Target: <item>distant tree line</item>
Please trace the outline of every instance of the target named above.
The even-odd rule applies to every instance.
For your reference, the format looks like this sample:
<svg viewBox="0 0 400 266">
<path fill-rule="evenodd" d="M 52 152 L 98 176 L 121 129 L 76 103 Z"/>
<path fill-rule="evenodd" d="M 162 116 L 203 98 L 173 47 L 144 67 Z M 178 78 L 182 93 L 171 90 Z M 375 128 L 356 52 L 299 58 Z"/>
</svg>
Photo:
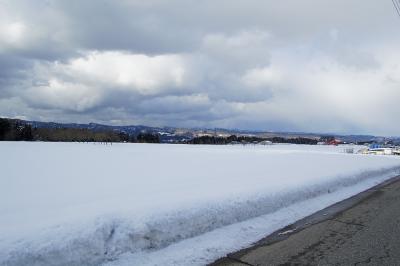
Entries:
<svg viewBox="0 0 400 266">
<path fill-rule="evenodd" d="M 160 137 L 158 134 L 142 133 L 141 133 L 137 135 L 136 139 L 137 140 L 133 142 L 144 143 L 160 143 Z"/>
<path fill-rule="evenodd" d="M 274 137 L 272 138 L 264 138 L 253 136 L 240 136 L 232 135 L 228 137 L 208 136 L 204 136 L 196 137 L 190 140 L 186 141 L 187 144 L 199 144 L 220 145 L 224 145 L 232 143 L 252 143 L 264 141 L 270 141 L 274 143 L 284 143 L 301 144 L 316 145 L 319 141 L 315 139 L 301 137 L 293 138 Z"/>
<path fill-rule="evenodd" d="M 211 136 L 199 136 L 201 137 L 196 137 L 189 140 L 184 143 L 191 144 L 200 144 L 217 145 L 222 145 L 230 143 L 232 141 L 228 141 L 228 138 Z"/>
<path fill-rule="evenodd" d="M 32 128 L 32 126 L 19 120 L 0 118 L 0 141 L 45 141 L 56 142 L 60 141 L 71 142 L 128 142 L 135 143 L 133 142 L 146 143 L 160 143 L 160 138 L 158 134 L 146 133 L 141 133 L 136 136 L 122 132 L 109 130 L 102 131 L 80 128 Z"/>
<path fill-rule="evenodd" d="M 4 119 L 0 118 L 0 140 L 21 141 L 32 141 L 33 139 L 32 127 L 30 125 L 21 123 L 15 120 Z"/>
<path fill-rule="evenodd" d="M 327 142 L 334 141 L 335 139 L 335 137 L 333 136 L 321 136 L 319 141 L 323 142 Z"/>
<path fill-rule="evenodd" d="M 239 142 L 243 143 L 248 142 L 246 143 L 255 142 L 259 142 L 267 139 L 253 136 L 240 136 L 232 135 L 228 137 L 224 137 L 210 136 L 207 135 L 205 136 L 196 137 L 190 140 L 186 141 L 187 144 L 203 144 L 218 145 L 222 145 L 229 144 L 233 142 Z"/>
<path fill-rule="evenodd" d="M 269 140 L 275 143 L 282 143 L 299 144 L 316 145 L 318 142 L 318 140 L 309 138 L 300 137 L 292 138 L 274 137 L 270 139 Z"/>
<path fill-rule="evenodd" d="M 160 134 L 144 132 L 137 134 L 129 134 L 121 131 L 105 130 L 96 130 L 85 128 L 72 128 L 68 127 L 52 128 L 34 128 L 28 123 L 22 120 L 12 119 L 0 118 L 0 140 L 13 141 L 26 141 L 77 142 L 119 142 L 142 143 L 161 143 Z M 305 144 L 313 145 L 317 144 L 318 140 L 304 137 L 288 138 L 278 137 L 266 138 L 254 136 L 240 136 L 232 135 L 227 137 L 213 136 L 206 135 L 206 136 L 195 137 L 189 140 L 179 143 L 196 144 L 223 145 L 234 143 L 257 143 L 263 141 L 270 141 L 274 143 L 282 143 Z M 323 136 L 321 140 L 328 140 L 332 138 L 331 136 Z"/>
</svg>

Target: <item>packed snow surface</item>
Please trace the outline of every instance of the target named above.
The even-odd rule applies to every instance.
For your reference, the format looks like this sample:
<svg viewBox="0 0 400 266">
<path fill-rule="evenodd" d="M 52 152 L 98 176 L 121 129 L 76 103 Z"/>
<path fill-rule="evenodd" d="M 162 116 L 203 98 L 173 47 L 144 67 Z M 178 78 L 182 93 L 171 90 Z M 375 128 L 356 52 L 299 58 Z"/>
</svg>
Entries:
<svg viewBox="0 0 400 266">
<path fill-rule="evenodd" d="M 344 147 L 291 145 L 247 146 L 214 146 L 135 144 L 117 144 L 109 145 L 76 143 L 0 142 L 0 265 L 204 265 L 227 253 L 246 246 L 272 232 L 303 217 L 357 193 L 398 174 L 400 169 L 399 157 L 350 154 L 344 154 Z"/>
</svg>

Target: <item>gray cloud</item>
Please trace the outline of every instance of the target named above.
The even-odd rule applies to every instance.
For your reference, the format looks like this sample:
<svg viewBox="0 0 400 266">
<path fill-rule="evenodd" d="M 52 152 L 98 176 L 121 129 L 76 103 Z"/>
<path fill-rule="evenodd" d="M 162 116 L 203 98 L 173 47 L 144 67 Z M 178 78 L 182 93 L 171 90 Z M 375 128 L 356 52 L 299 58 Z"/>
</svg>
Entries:
<svg viewBox="0 0 400 266">
<path fill-rule="evenodd" d="M 152 0 L 144 1 L 128 0 L 72 1 L 50 0 L 2 0 L 0 4 L 0 115 L 30 119 L 121 124 L 136 124 L 184 126 L 227 127 L 252 129 L 354 133 L 371 133 L 387 135 L 400 135 L 400 127 L 394 123 L 400 114 L 398 103 L 400 92 L 399 20 L 390 1 L 356 0 L 352 1 L 304 0 L 298 1 L 222 0 L 212 1 Z"/>
</svg>

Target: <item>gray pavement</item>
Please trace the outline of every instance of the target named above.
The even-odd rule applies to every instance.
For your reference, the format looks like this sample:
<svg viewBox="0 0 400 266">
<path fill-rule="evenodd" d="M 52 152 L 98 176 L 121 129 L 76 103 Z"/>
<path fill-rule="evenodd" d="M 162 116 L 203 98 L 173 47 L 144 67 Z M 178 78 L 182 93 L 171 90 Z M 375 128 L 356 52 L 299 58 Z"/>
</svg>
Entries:
<svg viewBox="0 0 400 266">
<path fill-rule="evenodd" d="M 380 185 L 314 214 L 274 233 L 257 243 L 253 247 L 230 254 L 210 265 L 217 266 L 272 265 L 400 265 L 400 177 L 396 177 Z M 292 233 L 283 233 L 288 231 Z"/>
</svg>

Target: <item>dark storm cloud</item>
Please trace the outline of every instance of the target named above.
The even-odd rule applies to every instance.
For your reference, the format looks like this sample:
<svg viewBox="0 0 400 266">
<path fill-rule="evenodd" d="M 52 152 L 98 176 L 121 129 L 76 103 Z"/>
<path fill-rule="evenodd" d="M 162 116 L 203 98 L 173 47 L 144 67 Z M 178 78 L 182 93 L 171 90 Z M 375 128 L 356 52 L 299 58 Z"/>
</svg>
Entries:
<svg viewBox="0 0 400 266">
<path fill-rule="evenodd" d="M 228 127 L 239 127 L 253 129 L 373 133 L 380 134 L 400 134 L 400 128 L 392 122 L 400 113 L 396 99 L 400 97 L 399 23 L 390 1 L 333 1 L 301 0 L 269 1 L 251 0 L 183 1 L 89 0 L 83 1 L 41 0 L 33 2 L 26 0 L 1 0 L 0 5 L 0 115 L 45 120 L 114 123 L 121 124 L 140 123 L 156 125 Z"/>
</svg>

